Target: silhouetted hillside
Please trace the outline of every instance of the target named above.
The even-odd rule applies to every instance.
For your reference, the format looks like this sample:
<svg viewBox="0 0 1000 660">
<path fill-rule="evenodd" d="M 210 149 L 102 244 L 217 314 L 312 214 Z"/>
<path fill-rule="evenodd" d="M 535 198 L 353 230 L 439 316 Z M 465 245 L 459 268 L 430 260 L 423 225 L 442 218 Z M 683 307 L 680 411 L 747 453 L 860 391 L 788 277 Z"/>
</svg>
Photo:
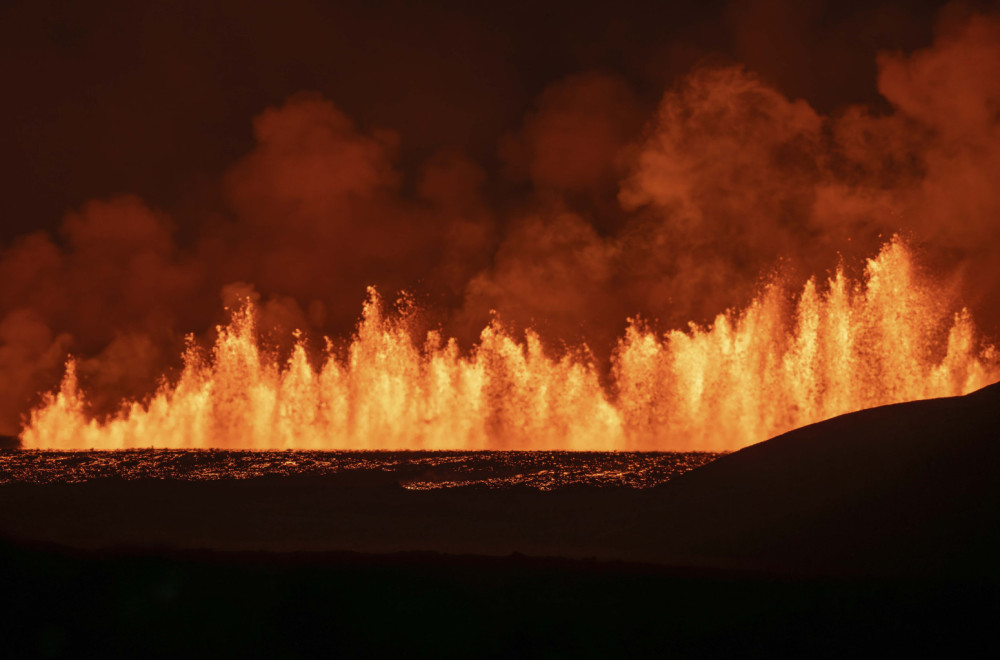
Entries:
<svg viewBox="0 0 1000 660">
<path fill-rule="evenodd" d="M 633 512 L 609 534 L 609 546 L 619 549 L 615 554 L 660 561 L 761 568 L 799 573 L 926 574 L 1000 575 L 996 562 L 1000 547 L 1000 383 L 966 396 L 900 404 L 853 413 L 797 430 L 728 455 L 657 488 L 646 509 Z"/>
</svg>

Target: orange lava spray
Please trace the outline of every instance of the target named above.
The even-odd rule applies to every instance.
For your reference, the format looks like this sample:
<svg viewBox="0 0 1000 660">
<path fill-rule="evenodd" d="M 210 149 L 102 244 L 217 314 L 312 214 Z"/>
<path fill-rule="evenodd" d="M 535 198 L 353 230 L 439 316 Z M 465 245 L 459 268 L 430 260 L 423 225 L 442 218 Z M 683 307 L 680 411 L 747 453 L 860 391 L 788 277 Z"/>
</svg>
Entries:
<svg viewBox="0 0 1000 660">
<path fill-rule="evenodd" d="M 301 337 L 286 361 L 280 361 L 260 348 L 251 304 L 235 312 L 208 355 L 190 344 L 179 380 L 165 384 L 147 401 L 126 401 L 118 413 L 101 420 L 90 416 L 71 360 L 60 388 L 31 413 L 21 434 L 23 447 L 45 449 L 116 449 L 136 447 L 282 449 L 394 449 L 731 450 L 846 412 L 901 401 L 963 394 L 1000 379 L 1000 361 L 994 348 L 981 340 L 968 311 L 949 306 L 945 288 L 918 276 L 911 253 L 900 240 L 892 240 L 867 264 L 863 279 L 853 282 L 841 270 L 823 284 L 811 279 L 793 300 L 777 284 L 765 288 L 744 310 L 722 313 L 709 325 L 659 334 L 632 321 L 615 350 L 609 385 L 605 386 L 585 347 L 556 356 L 544 350 L 540 337 L 530 330 L 519 340 L 495 321 L 482 331 L 478 344 L 464 355 L 455 341 L 431 331 L 422 346 L 413 340 L 404 320 L 385 316 L 378 293 L 372 289 L 345 357 L 328 347 L 319 365 L 311 364 Z"/>
</svg>

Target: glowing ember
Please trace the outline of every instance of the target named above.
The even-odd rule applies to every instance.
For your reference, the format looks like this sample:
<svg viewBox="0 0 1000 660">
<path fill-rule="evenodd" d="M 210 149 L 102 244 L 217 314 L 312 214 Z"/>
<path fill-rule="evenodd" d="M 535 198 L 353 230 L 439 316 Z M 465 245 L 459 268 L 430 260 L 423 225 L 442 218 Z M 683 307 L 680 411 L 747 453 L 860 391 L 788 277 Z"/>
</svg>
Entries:
<svg viewBox="0 0 1000 660">
<path fill-rule="evenodd" d="M 792 303 L 777 284 L 766 288 L 743 312 L 720 314 L 710 326 L 659 335 L 633 322 L 615 350 L 609 387 L 605 387 L 585 348 L 556 357 L 546 352 L 534 332 L 519 341 L 495 322 L 482 331 L 478 345 L 466 356 L 453 341 L 430 332 L 423 347 L 414 343 L 405 320 L 384 316 L 378 294 L 372 289 L 345 359 L 328 348 L 320 366 L 311 365 L 302 339 L 284 364 L 260 349 L 251 304 L 236 312 L 207 357 L 192 344 L 184 356 L 184 368 L 176 384 L 165 384 L 148 402 L 131 402 L 105 421 L 90 418 L 70 360 L 61 388 L 32 413 L 21 435 L 24 447 L 52 449 L 158 447 L 281 449 L 512 449 L 614 450 L 619 449 L 730 450 L 842 413 L 888 403 L 966 393 L 1000 378 L 1000 364 L 993 348 L 981 342 L 968 312 L 948 308 L 945 287 L 922 281 L 905 246 L 895 239 L 867 264 L 864 282 L 852 282 L 841 271 L 822 286 L 811 280 Z"/>
</svg>

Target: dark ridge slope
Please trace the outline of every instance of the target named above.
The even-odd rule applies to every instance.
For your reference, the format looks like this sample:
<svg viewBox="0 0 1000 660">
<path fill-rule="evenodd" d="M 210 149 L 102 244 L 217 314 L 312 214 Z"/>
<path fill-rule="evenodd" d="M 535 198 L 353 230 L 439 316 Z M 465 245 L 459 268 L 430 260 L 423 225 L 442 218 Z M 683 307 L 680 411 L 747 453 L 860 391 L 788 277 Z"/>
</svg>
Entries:
<svg viewBox="0 0 1000 660">
<path fill-rule="evenodd" d="M 861 411 L 802 428 L 723 457 L 656 489 L 646 510 L 633 512 L 606 538 L 617 554 L 660 561 L 749 567 L 808 573 L 1000 575 L 995 565 L 1000 552 L 1000 383 L 965 396 L 905 403 Z"/>
</svg>

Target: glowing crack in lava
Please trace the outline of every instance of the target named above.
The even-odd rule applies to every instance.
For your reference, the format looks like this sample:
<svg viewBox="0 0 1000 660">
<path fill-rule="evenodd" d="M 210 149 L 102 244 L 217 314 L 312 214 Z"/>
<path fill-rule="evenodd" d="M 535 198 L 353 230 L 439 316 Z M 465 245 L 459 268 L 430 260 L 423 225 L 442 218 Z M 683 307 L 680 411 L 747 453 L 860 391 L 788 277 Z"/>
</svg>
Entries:
<svg viewBox="0 0 1000 660">
<path fill-rule="evenodd" d="M 540 338 L 529 330 L 521 342 L 494 321 L 482 331 L 478 345 L 466 354 L 452 341 L 430 332 L 423 347 L 414 342 L 405 320 L 384 315 L 378 294 L 371 288 L 359 326 L 344 358 L 328 347 L 319 366 L 312 365 L 301 338 L 285 362 L 260 349 L 250 304 L 235 312 L 229 325 L 221 328 L 210 356 L 190 343 L 178 382 L 164 384 L 148 402 L 126 402 L 118 413 L 104 420 L 90 418 L 70 360 L 61 388 L 30 414 L 21 436 L 24 447 L 54 449 L 90 448 L 409 449 L 717 450 L 733 449 L 842 413 L 894 402 L 967 393 L 1000 378 L 998 353 L 980 339 L 969 313 L 949 305 L 946 287 L 920 278 L 906 245 L 894 239 L 867 263 L 862 282 L 851 281 L 841 270 L 821 286 L 811 279 L 793 300 L 780 285 L 767 286 L 743 311 L 720 314 L 710 326 L 658 334 L 633 321 L 619 341 L 606 387 L 585 347 L 555 357 L 544 350 Z"/>
</svg>

